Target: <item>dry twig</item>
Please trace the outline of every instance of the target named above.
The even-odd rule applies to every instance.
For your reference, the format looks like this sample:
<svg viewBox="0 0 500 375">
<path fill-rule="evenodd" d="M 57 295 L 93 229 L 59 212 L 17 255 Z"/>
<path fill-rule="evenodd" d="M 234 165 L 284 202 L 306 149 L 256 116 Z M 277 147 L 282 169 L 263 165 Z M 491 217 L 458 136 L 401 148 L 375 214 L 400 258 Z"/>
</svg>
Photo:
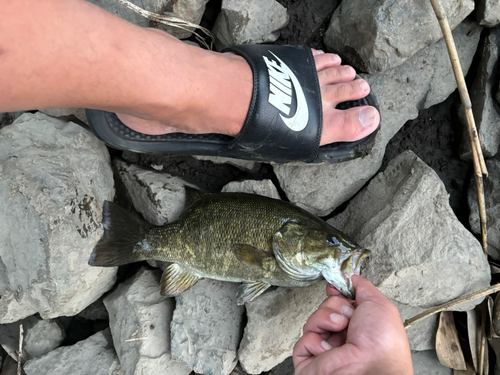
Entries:
<svg viewBox="0 0 500 375">
<path fill-rule="evenodd" d="M 211 50 L 213 42 L 209 47 L 204 38 L 195 32 L 196 29 L 199 29 L 213 40 L 213 36 L 209 30 L 201 26 L 181 19 L 171 14 L 166 13 L 162 15 L 145 10 L 127 0 L 114 0 L 117 2 L 127 7 L 142 16 L 146 18 L 155 22 L 161 23 L 171 27 L 178 28 L 187 31 L 192 32 L 196 37 L 199 42 L 203 44 L 206 48 Z"/>
<path fill-rule="evenodd" d="M 18 360 L 17 375 L 21 375 L 22 373 L 21 367 L 22 359 L 23 355 L 22 354 L 23 339 L 24 333 L 23 326 L 24 325 L 20 324 L 19 329 L 19 339 L 18 356 Z"/>
<path fill-rule="evenodd" d="M 416 323 L 428 317 L 440 312 L 448 309 L 459 304 L 481 298 L 494 293 L 500 291 L 500 282 L 494 285 L 487 288 L 464 295 L 438 306 L 432 308 L 405 321 L 404 323 L 405 329 Z"/>
<path fill-rule="evenodd" d="M 456 80 L 460 96 L 468 126 L 469 135 L 471 139 L 471 145 L 474 167 L 476 184 L 478 195 L 478 199 L 481 227 L 482 246 L 485 253 L 487 249 L 487 238 L 486 215 L 483 180 L 482 176 L 488 174 L 479 140 L 472 110 L 472 106 L 457 52 L 449 24 L 443 7 L 440 0 L 430 0 L 439 23 L 445 40 Z"/>
</svg>

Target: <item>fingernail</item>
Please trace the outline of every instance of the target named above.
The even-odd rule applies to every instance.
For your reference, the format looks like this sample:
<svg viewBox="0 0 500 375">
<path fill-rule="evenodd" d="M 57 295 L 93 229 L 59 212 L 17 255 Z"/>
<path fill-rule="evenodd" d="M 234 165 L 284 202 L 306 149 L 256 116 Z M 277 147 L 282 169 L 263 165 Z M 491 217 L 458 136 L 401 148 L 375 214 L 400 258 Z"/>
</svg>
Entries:
<svg viewBox="0 0 500 375">
<path fill-rule="evenodd" d="M 341 313 L 344 317 L 345 317 L 349 319 L 351 318 L 354 311 L 354 310 L 350 305 L 346 305 L 342 308 Z"/>
<path fill-rule="evenodd" d="M 332 347 L 328 342 L 324 341 L 322 341 L 321 344 L 322 348 L 326 351 L 332 349 Z"/>
<path fill-rule="evenodd" d="M 364 127 L 369 127 L 375 124 L 376 114 L 377 113 L 376 109 L 375 109 L 371 107 L 368 107 L 364 109 L 359 113 L 359 120 Z"/>
<path fill-rule="evenodd" d="M 335 323 L 340 325 L 344 320 L 344 318 L 343 316 L 336 313 L 332 313 L 331 315 L 330 313 L 330 319 Z"/>
<path fill-rule="evenodd" d="M 367 82 L 366 81 L 361 79 L 359 82 L 360 88 L 361 86 L 362 91 L 367 91 L 369 90 L 369 86 Z"/>
<path fill-rule="evenodd" d="M 341 61 L 341 60 L 340 56 L 336 54 L 332 54 L 332 60 L 336 63 Z"/>
</svg>

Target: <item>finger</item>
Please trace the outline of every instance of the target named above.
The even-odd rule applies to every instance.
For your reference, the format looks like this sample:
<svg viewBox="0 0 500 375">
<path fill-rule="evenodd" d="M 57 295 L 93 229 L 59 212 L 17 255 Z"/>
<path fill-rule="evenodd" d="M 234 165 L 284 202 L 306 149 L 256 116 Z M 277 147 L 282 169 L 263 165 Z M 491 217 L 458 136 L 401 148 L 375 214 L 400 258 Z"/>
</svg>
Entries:
<svg viewBox="0 0 500 375">
<path fill-rule="evenodd" d="M 318 78 L 320 86 L 346 82 L 350 82 L 354 80 L 356 76 L 355 70 L 351 66 L 346 66 L 340 65 L 342 66 L 336 66 L 327 68 L 319 72 L 318 73 Z"/>
<path fill-rule="evenodd" d="M 347 344 L 340 347 L 329 350 L 322 353 L 315 357 L 310 357 L 306 360 L 298 362 L 294 361 L 295 371 L 295 375 L 316 374 L 331 374 L 347 364 L 352 363 L 350 364 L 360 363 L 360 358 L 359 354 L 354 346 L 349 344 Z"/>
<path fill-rule="evenodd" d="M 392 305 L 389 299 L 377 288 L 368 280 L 362 277 L 354 274 L 351 278 L 356 295 L 356 301 L 358 304 L 362 303 L 366 301 L 372 301 Z"/>
<path fill-rule="evenodd" d="M 352 315 L 353 310 L 352 306 L 352 302 L 353 301 L 342 295 L 338 296 L 332 296 L 325 299 L 319 307 L 318 309 L 325 308 L 331 309 L 336 313 L 340 314 L 349 319 Z"/>
<path fill-rule="evenodd" d="M 343 330 L 342 331 L 333 333 L 328 337 L 327 338 L 323 337 L 325 341 L 329 343 L 332 348 L 340 347 L 344 345 L 346 343 L 347 335 L 347 328 Z"/>
<path fill-rule="evenodd" d="M 312 332 L 306 333 L 298 340 L 293 349 L 293 357 L 294 367 L 311 357 L 317 356 L 332 348 L 329 343 L 324 340 L 321 336 L 316 333 Z"/>
<path fill-rule="evenodd" d="M 325 308 L 320 308 L 311 315 L 308 320 L 304 326 L 303 331 L 304 333 L 313 332 L 319 334 L 333 332 L 339 332 L 343 330 L 347 327 L 349 320 L 345 317 L 331 309 Z"/>
<path fill-rule="evenodd" d="M 335 288 L 334 286 L 328 283 L 327 283 L 326 287 L 326 291 L 328 296 L 340 296 L 342 295 L 341 292 L 336 289 Z"/>
<path fill-rule="evenodd" d="M 325 69 L 333 67 L 338 66 L 341 64 L 341 59 L 338 55 L 329 53 L 320 53 L 316 55 L 315 54 L 314 59 L 317 71 L 320 72 L 324 70 Z"/>
</svg>

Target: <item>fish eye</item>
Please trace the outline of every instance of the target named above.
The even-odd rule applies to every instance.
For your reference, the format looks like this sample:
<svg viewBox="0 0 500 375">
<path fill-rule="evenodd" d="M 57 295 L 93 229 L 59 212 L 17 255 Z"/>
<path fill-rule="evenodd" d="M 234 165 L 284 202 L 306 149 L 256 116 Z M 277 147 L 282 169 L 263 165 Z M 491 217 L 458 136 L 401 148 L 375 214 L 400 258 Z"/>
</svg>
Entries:
<svg viewBox="0 0 500 375">
<path fill-rule="evenodd" d="M 340 244 L 336 237 L 333 236 L 331 237 L 326 241 L 331 245 L 334 246 L 338 246 Z"/>
</svg>

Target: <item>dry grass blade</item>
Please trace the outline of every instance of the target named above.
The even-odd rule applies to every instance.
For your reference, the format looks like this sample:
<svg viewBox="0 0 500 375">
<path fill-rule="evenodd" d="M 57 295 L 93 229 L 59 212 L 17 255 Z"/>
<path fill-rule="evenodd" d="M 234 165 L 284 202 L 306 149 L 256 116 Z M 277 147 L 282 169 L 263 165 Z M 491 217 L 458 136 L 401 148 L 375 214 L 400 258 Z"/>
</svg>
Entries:
<svg viewBox="0 0 500 375">
<path fill-rule="evenodd" d="M 417 315 L 412 318 L 405 321 L 404 323 L 405 329 L 416 323 L 426 318 L 435 314 L 446 310 L 452 307 L 460 304 L 466 302 L 475 300 L 486 296 L 494 293 L 500 291 L 500 282 L 494 285 L 487 288 L 464 295 L 438 306 L 436 306 L 423 312 L 423 313 Z"/>
<path fill-rule="evenodd" d="M 460 344 L 454 320 L 453 313 L 448 311 L 443 311 L 440 316 L 438 328 L 436 335 L 436 351 L 438 359 L 442 365 L 453 369 L 465 371 L 467 368 L 462 350 Z"/>
<path fill-rule="evenodd" d="M 435 13 L 440 25 L 447 47 L 457 84 L 461 100 L 467 121 L 469 134 L 471 141 L 471 147 L 473 156 L 476 185 L 478 193 L 478 200 L 481 226 L 482 244 L 486 256 L 487 244 L 486 211 L 485 206 L 484 191 L 482 175 L 488 175 L 488 174 L 479 140 L 472 110 L 472 106 L 457 52 L 449 24 L 443 7 L 439 0 L 430 0 Z"/>
<path fill-rule="evenodd" d="M 164 14 L 162 15 L 148 11 L 134 4 L 127 0 L 114 0 L 117 2 L 125 6 L 144 17 L 155 22 L 161 23 L 171 27 L 178 28 L 187 31 L 192 32 L 196 36 L 197 40 L 201 43 L 208 49 L 212 49 L 212 42 L 210 47 L 200 35 L 195 32 L 196 29 L 199 29 L 213 40 L 213 36 L 209 30 L 201 26 L 181 19 L 171 14 Z"/>
<path fill-rule="evenodd" d="M 19 345 L 18 352 L 17 375 L 21 375 L 22 373 L 22 369 L 21 365 L 22 361 L 23 343 L 23 339 L 24 333 L 23 326 L 24 325 L 20 324 L 19 329 Z"/>
</svg>

